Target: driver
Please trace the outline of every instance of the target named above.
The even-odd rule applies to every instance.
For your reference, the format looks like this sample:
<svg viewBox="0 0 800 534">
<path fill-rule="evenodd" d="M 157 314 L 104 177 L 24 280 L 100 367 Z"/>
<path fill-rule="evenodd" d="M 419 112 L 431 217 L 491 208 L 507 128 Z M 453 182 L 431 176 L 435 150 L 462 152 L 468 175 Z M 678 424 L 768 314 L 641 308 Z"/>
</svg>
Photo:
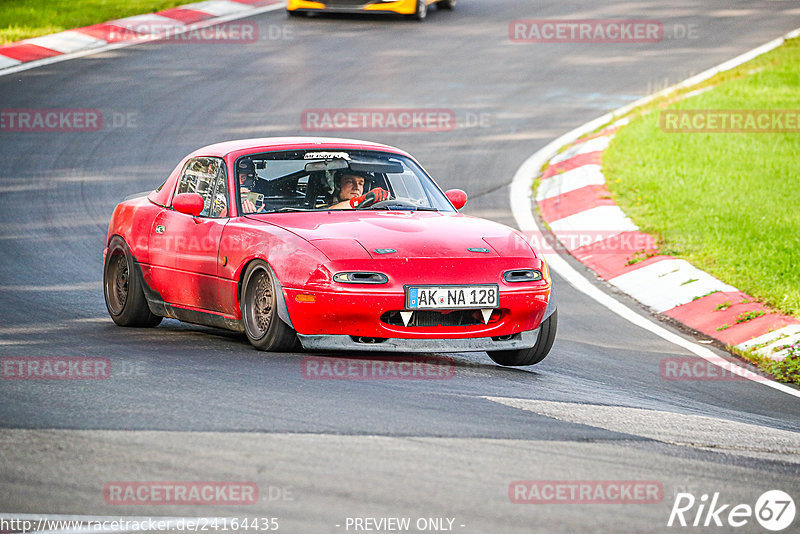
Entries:
<svg viewBox="0 0 800 534">
<path fill-rule="evenodd" d="M 363 205 L 365 207 L 369 205 L 386 200 L 389 198 L 389 192 L 379 187 L 373 189 L 365 194 L 363 193 L 365 184 L 368 180 L 371 181 L 372 177 L 367 174 L 350 170 L 338 171 L 334 178 L 335 188 L 328 207 L 332 209 L 352 209 Z"/>
</svg>

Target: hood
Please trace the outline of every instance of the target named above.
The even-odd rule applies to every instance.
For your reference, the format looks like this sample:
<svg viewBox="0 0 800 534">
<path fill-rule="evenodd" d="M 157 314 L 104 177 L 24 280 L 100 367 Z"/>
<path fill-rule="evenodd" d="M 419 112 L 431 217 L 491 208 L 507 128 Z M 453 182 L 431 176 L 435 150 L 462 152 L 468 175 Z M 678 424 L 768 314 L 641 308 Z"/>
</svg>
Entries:
<svg viewBox="0 0 800 534">
<path fill-rule="evenodd" d="M 501 224 L 456 213 L 446 213 L 403 211 L 352 211 L 348 210 L 271 214 L 247 216 L 252 219 L 274 224 L 311 242 L 341 243 L 345 247 L 354 240 L 373 257 L 470 258 L 496 256 L 529 258 L 534 256 L 532 250 L 514 230 Z M 375 253 L 376 248 L 389 253 Z"/>
</svg>

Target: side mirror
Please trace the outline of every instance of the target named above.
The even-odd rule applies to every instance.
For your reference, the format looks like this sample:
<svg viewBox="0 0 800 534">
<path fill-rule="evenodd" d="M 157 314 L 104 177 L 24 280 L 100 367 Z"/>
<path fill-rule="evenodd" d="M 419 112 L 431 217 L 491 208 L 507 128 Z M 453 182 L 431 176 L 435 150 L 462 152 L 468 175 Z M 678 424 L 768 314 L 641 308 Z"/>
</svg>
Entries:
<svg viewBox="0 0 800 534">
<path fill-rule="evenodd" d="M 205 202 L 202 196 L 197 193 L 184 193 L 174 196 L 171 206 L 178 212 L 193 216 L 198 216 L 203 211 Z"/>
<path fill-rule="evenodd" d="M 445 194 L 450 201 L 457 210 L 461 210 L 467 202 L 468 198 L 466 192 L 460 189 L 452 189 L 445 192 Z"/>
</svg>

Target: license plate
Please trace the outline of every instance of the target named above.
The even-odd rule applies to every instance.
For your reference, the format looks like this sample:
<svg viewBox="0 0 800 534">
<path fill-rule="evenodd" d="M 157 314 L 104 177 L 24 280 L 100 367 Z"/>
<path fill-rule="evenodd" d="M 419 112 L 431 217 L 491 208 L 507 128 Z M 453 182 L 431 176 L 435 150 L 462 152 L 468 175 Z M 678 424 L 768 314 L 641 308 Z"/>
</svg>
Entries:
<svg viewBox="0 0 800 534">
<path fill-rule="evenodd" d="M 432 309 L 497 308 L 499 304 L 499 289 L 497 284 L 492 285 L 442 286 L 406 286 L 406 309 Z"/>
</svg>

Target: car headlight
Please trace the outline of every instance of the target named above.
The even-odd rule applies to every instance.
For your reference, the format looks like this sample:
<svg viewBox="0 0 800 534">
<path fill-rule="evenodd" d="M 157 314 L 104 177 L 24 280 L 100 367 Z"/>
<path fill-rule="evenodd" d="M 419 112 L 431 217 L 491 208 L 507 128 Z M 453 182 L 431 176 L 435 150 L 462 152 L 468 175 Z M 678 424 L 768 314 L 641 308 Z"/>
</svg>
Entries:
<svg viewBox="0 0 800 534">
<path fill-rule="evenodd" d="M 384 284 L 388 282 L 388 276 L 382 273 L 370 272 L 341 272 L 335 274 L 333 277 L 334 281 L 342 283 L 359 284 Z"/>
<path fill-rule="evenodd" d="M 503 275 L 504 280 L 510 283 L 529 282 L 542 280 L 543 276 L 541 270 L 531 269 L 514 269 L 516 270 L 505 271 Z"/>
</svg>

